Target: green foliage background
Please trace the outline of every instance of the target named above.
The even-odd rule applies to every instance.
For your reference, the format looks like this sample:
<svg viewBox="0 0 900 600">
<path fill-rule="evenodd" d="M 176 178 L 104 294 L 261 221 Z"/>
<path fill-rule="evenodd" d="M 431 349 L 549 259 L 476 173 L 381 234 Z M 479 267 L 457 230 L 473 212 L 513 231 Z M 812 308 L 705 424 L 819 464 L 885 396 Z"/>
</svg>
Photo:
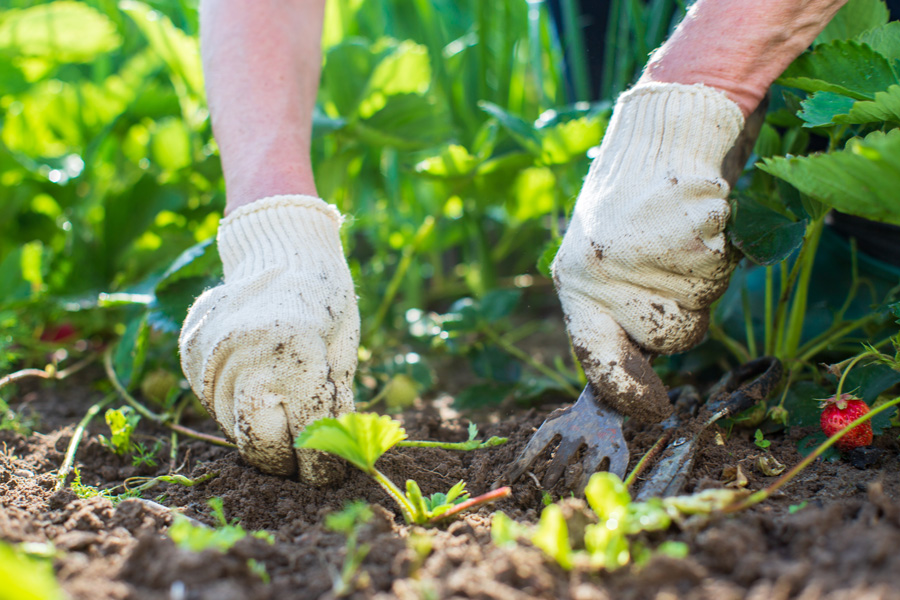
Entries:
<svg viewBox="0 0 900 600">
<path fill-rule="evenodd" d="M 560 38 L 543 2 L 455 0 L 331 0 L 327 6 L 321 88 L 314 120 L 313 160 L 320 193 L 351 217 L 342 234 L 364 315 L 360 399 L 385 399 L 389 408 L 399 408 L 435 384 L 430 362 L 442 353 L 465 357 L 474 375 L 458 403 L 475 406 L 512 394 L 526 400 L 549 390 L 572 394 L 584 380 L 565 349 L 538 362 L 519 342 L 542 329 L 560 331 L 563 325 L 532 318 L 555 304 L 546 270 L 589 163 L 590 150 L 600 144 L 609 116 L 610 101 L 589 103 L 582 39 L 576 26 Z M 177 371 L 175 336 L 192 298 L 219 280 L 220 266 L 213 239 L 224 204 L 222 173 L 204 99 L 197 35 L 197 0 L 58 0 L 47 2 L 9 0 L 0 13 L 0 369 L 46 363 L 62 324 L 72 324 L 82 343 L 71 354 L 83 353 L 120 339 L 113 362 L 121 382 L 135 391 L 150 366 Z M 736 189 L 732 239 L 759 265 L 782 264 L 781 289 L 768 289 L 768 297 L 792 299 L 779 318 L 776 308 L 751 318 L 766 322 L 766 340 L 737 339 L 713 323 L 714 364 L 726 368 L 722 346 L 738 361 L 767 351 L 805 363 L 840 340 L 826 337 L 811 346 L 802 333 L 812 260 L 828 207 L 900 223 L 896 190 L 900 150 L 895 128 L 900 121 L 900 32 L 880 0 L 852 0 L 810 49 L 782 77 L 752 160 L 763 159 L 760 168 L 748 170 Z M 617 0 L 611 8 L 603 92 L 610 97 L 626 87 L 684 12 L 676 0 L 654 0 L 645 4 Z M 562 20 L 575 23 L 575 2 L 562 1 Z M 848 332 L 841 313 L 831 332 Z M 807 157 L 824 139 L 828 151 Z M 520 306 L 524 289 L 531 309 Z"/>
</svg>

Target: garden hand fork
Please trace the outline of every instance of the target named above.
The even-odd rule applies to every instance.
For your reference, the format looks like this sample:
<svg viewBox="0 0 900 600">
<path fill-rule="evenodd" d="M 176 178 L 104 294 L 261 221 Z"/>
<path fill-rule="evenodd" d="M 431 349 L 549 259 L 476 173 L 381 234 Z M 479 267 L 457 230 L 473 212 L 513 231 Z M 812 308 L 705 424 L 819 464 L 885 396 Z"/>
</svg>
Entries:
<svg viewBox="0 0 900 600">
<path fill-rule="evenodd" d="M 552 412 L 531 439 L 522 453 L 503 477 L 511 483 L 518 479 L 535 460 L 555 439 L 561 438 L 554 457 L 543 478 L 542 485 L 544 489 L 550 489 L 556 484 L 567 468 L 577 457 L 579 450 L 584 449 L 581 465 L 582 470 L 574 490 L 578 495 L 582 493 L 591 475 L 606 466 L 606 470 L 624 478 L 629 460 L 629 451 L 622 433 L 623 415 L 596 400 L 592 387 L 588 384 L 573 406 Z"/>
</svg>

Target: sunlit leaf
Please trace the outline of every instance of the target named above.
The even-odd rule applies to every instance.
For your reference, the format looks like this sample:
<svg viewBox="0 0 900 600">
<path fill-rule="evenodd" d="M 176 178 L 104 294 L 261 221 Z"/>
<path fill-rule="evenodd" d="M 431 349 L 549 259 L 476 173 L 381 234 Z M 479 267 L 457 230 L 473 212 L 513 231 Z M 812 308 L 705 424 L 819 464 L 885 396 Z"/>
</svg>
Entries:
<svg viewBox="0 0 900 600">
<path fill-rule="evenodd" d="M 894 130 L 886 134 L 875 132 L 863 139 L 856 138 L 847 143 L 845 148 L 840 151 L 801 157 L 781 157 L 764 159 L 759 168 L 790 183 L 802 192 L 846 213 L 888 223 L 900 224 L 900 199 L 895 192 L 900 186 L 900 131 Z"/>
<path fill-rule="evenodd" d="M 543 509 L 537 529 L 531 539 L 532 543 L 556 561 L 563 569 L 570 570 L 574 565 L 574 554 L 570 543 L 567 525 L 561 508 L 555 504 L 551 504 Z"/>
<path fill-rule="evenodd" d="M 298 437 L 295 443 L 296 448 L 309 448 L 331 453 L 341 457 L 366 472 L 371 472 L 378 458 L 397 443 L 407 437 L 406 433 L 399 423 L 386 416 L 381 416 L 371 413 L 349 413 L 337 418 L 329 418 L 321 419 L 309 425 Z"/>
<path fill-rule="evenodd" d="M 897 77 L 887 59 L 867 45 L 852 41 L 837 41 L 826 44 L 822 44 L 805 52 L 791 64 L 778 80 L 781 84 L 798 88 L 808 92 L 828 91 L 847 96 L 860 100 L 873 99 L 876 93 L 898 83 Z"/>
<path fill-rule="evenodd" d="M 50 560 L 32 558 L 5 541 L 0 541 L 0 597 L 4 600 L 61 600 L 66 597 L 57 583 Z"/>
<path fill-rule="evenodd" d="M 98 55 L 117 48 L 122 42 L 115 25 L 108 17 L 83 2 L 58 0 L 24 9 L 10 10 L 0 13 L 0 55 L 36 57 L 61 62 L 88 62 Z"/>
<path fill-rule="evenodd" d="M 885 57 L 890 61 L 895 61 L 900 59 L 900 21 L 892 21 L 884 25 L 871 29 L 860 34 L 856 39 L 859 42 L 869 45 L 877 52 Z"/>
<path fill-rule="evenodd" d="M 203 78 L 198 39 L 190 36 L 175 26 L 168 17 L 137 0 L 121 0 L 119 7 L 130 16 L 147 39 L 150 45 L 168 66 L 174 77 L 184 82 L 195 96 L 200 97 L 204 96 Z"/>
<path fill-rule="evenodd" d="M 854 103 L 847 113 L 835 116 L 833 120 L 837 123 L 859 124 L 872 123 L 879 123 L 883 121 L 889 121 L 900 124 L 900 85 L 893 85 L 883 92 L 877 92 L 873 101 L 858 101 Z"/>
<path fill-rule="evenodd" d="M 592 508 L 601 520 L 615 519 L 619 520 L 623 519 L 631 499 L 627 488 L 618 476 L 609 472 L 599 472 L 592 475 L 585 489 L 585 496 Z"/>
<path fill-rule="evenodd" d="M 817 44 L 850 39 L 867 30 L 886 24 L 889 18 L 889 11 L 883 0 L 849 0 L 836 14 L 816 39 Z"/>
</svg>

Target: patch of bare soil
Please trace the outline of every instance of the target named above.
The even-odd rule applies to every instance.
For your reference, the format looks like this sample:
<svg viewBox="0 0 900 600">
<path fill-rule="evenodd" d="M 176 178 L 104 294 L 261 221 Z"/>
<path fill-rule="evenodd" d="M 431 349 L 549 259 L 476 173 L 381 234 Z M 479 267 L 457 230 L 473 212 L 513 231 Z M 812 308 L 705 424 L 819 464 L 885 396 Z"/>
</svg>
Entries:
<svg viewBox="0 0 900 600">
<path fill-rule="evenodd" d="M 324 516 L 356 498 L 375 504 L 375 518 L 361 529 L 360 542 L 372 546 L 360 569 L 351 598 L 480 598 L 673 599 L 825 599 L 900 598 L 900 473 L 895 431 L 881 436 L 881 460 L 864 470 L 845 462 L 815 463 L 775 498 L 747 512 L 717 519 L 699 530 L 670 530 L 657 538 L 685 541 L 691 549 L 687 559 L 658 556 L 641 568 L 627 567 L 613 573 L 565 572 L 528 544 L 499 549 L 490 540 L 490 512 L 500 509 L 521 522 L 536 522 L 543 505 L 539 473 L 519 479 L 510 498 L 427 534 L 431 548 L 409 542 L 425 530 L 405 526 L 392 503 L 376 484 L 351 468 L 342 484 L 322 489 L 263 474 L 243 462 L 235 451 L 182 440 L 174 463 L 192 478 L 215 471 L 218 476 L 196 487 L 160 486 L 144 495 L 158 501 L 125 500 L 116 505 L 102 497 L 80 499 L 70 490 L 54 492 L 55 476 L 76 423 L 99 396 L 86 379 L 67 386 L 23 385 L 13 404 L 41 414 L 44 421 L 30 437 L 0 431 L 0 538 L 13 542 L 52 542 L 61 552 L 54 562 L 58 578 L 71 598 L 209 599 L 332 598 L 332 583 L 344 560 L 345 536 L 324 529 Z M 394 481 L 417 480 L 426 494 L 445 490 L 463 478 L 474 495 L 489 490 L 550 410 L 505 414 L 498 422 L 481 427 L 483 435 L 511 436 L 507 446 L 467 453 L 427 449 L 392 450 L 378 465 Z M 275 544 L 248 536 L 225 553 L 194 553 L 177 548 L 166 534 L 174 508 L 198 520 L 213 523 L 206 500 L 221 496 L 227 519 L 238 519 L 246 529 L 271 531 Z M 773 482 L 756 467 L 761 451 L 746 432 L 720 430 L 725 445 L 705 444 L 688 484 L 689 490 L 723 485 L 723 469 L 740 466 L 753 490 Z M 78 452 L 77 461 L 84 484 L 110 487 L 130 476 L 163 474 L 169 471 L 168 445 L 161 446 L 158 467 L 134 467 L 128 459 L 113 455 L 96 439 L 104 427 L 98 418 Z M 465 420 L 442 420 L 433 408 L 402 417 L 411 438 L 459 441 L 466 438 Z M 789 467 L 801 459 L 794 446 L 804 432 L 794 432 L 791 437 L 773 437 L 769 452 Z M 659 431 L 626 428 L 634 462 L 655 440 Z M 168 435 L 141 425 L 140 431 L 168 440 Z M 212 423 L 197 420 L 192 426 L 214 432 Z M 264 581 L 254 563 L 264 565 L 268 581 Z"/>
</svg>

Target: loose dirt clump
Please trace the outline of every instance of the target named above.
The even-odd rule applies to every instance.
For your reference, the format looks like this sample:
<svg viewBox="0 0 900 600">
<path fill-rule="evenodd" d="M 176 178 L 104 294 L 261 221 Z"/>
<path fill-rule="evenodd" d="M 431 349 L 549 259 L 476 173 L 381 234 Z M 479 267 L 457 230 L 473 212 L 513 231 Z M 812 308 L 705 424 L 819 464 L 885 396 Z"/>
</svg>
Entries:
<svg viewBox="0 0 900 600">
<path fill-rule="evenodd" d="M 320 489 L 262 473 L 244 463 L 235 451 L 182 440 L 175 460 L 182 474 L 195 478 L 214 472 L 217 476 L 198 486 L 161 485 L 144 494 L 153 500 L 127 499 L 116 504 L 104 497 L 79 498 L 69 489 L 55 491 L 56 474 L 76 423 L 98 397 L 86 380 L 63 388 L 46 385 L 23 386 L 13 405 L 25 404 L 44 420 L 31 436 L 0 431 L 0 538 L 12 542 L 52 543 L 59 551 L 53 564 L 63 588 L 72 598 L 209 599 L 329 598 L 344 561 L 345 537 L 324 528 L 324 516 L 358 498 L 373 504 L 373 519 L 360 528 L 359 543 L 371 546 L 349 597 L 372 599 L 466 598 L 685 599 L 791 598 L 818 599 L 900 598 L 900 474 L 896 432 L 879 437 L 880 457 L 866 470 L 846 462 L 816 462 L 770 501 L 737 515 L 719 518 L 701 528 L 653 535 L 687 543 L 691 551 L 684 560 L 658 555 L 643 567 L 627 567 L 613 573 L 565 572 L 528 543 L 497 548 L 490 538 L 490 512 L 501 509 L 517 521 L 535 523 L 543 506 L 539 472 L 521 477 L 509 499 L 440 528 L 428 531 L 406 525 L 380 487 L 352 468 L 340 484 Z M 426 494 L 445 490 L 463 478 L 474 495 L 491 489 L 550 410 L 511 413 L 482 428 L 482 435 L 510 436 L 508 445 L 464 454 L 428 448 L 392 450 L 377 464 L 393 481 L 417 480 Z M 740 467 L 751 490 L 773 482 L 756 467 L 760 453 L 749 432 L 719 430 L 722 445 L 711 439 L 700 451 L 687 491 L 725 485 L 724 469 Z M 211 550 L 196 553 L 177 547 L 167 535 L 173 509 L 206 524 L 215 523 L 207 499 L 221 497 L 227 520 L 237 519 L 245 529 L 270 531 L 274 543 L 248 535 L 224 553 Z M 112 455 L 96 438 L 104 428 L 99 418 L 79 449 L 76 462 L 84 484 L 104 488 L 123 483 L 125 477 L 168 473 L 168 459 L 153 467 L 134 467 L 129 459 Z M 401 416 L 412 439 L 465 440 L 467 420 L 442 420 L 433 407 Z M 810 431 L 795 431 L 789 436 L 773 435 L 767 452 L 789 467 L 800 460 L 795 443 Z M 625 431 L 634 462 L 658 438 L 659 430 L 629 424 Z M 212 433 L 215 427 L 208 420 L 197 420 L 190 425 Z M 165 445 L 158 456 L 169 457 Z"/>
</svg>

